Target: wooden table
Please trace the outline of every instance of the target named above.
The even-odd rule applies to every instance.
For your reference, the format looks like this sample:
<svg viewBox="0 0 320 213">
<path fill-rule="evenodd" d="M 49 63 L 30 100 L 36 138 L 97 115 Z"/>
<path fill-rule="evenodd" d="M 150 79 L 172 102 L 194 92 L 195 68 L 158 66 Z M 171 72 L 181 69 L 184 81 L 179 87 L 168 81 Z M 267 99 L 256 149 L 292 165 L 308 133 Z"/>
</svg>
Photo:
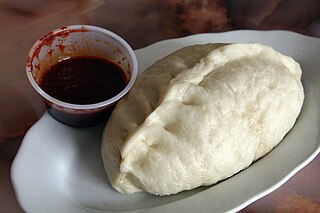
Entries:
<svg viewBox="0 0 320 213">
<path fill-rule="evenodd" d="M 254 29 L 265 30 L 276 29 L 289 30 L 313 36 L 320 37 L 320 2 L 316 0 L 301 1 L 297 0 L 254 1 L 240 0 L 190 0 L 186 1 L 180 0 L 151 1 L 145 0 L 126 0 L 121 1 L 113 0 L 71 0 L 67 1 L 59 0 L 0 0 L 0 107 L 0 212 L 23 212 L 16 199 L 9 176 L 11 163 L 26 131 L 43 113 L 45 109 L 41 100 L 28 83 L 25 73 L 25 58 L 29 49 L 37 39 L 51 30 L 62 26 L 74 24 L 87 24 L 96 25 L 110 29 L 126 39 L 134 49 L 140 48 L 160 40 L 181 37 L 192 34 L 207 32 L 219 32 L 237 29 Z M 320 155 L 313 161 L 277 190 L 245 208 L 240 212 L 320 212 Z"/>
</svg>

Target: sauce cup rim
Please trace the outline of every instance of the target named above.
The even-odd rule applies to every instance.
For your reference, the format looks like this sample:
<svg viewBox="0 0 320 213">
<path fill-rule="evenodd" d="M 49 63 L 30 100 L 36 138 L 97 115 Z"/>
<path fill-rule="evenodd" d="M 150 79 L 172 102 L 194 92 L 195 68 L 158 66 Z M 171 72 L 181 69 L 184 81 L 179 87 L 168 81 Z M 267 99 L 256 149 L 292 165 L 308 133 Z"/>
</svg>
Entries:
<svg viewBox="0 0 320 213">
<path fill-rule="evenodd" d="M 58 106 L 66 108 L 82 110 L 87 110 L 100 108 L 111 105 L 120 99 L 127 94 L 132 87 L 136 79 L 138 72 L 138 64 L 136 56 L 133 50 L 129 44 L 122 38 L 118 35 L 104 28 L 99 27 L 90 25 L 69 25 L 52 31 L 48 34 L 41 38 L 33 45 L 28 54 L 27 61 L 26 71 L 28 79 L 32 86 L 43 98 L 52 103 Z M 113 97 L 104 101 L 92 104 L 74 104 L 65 102 L 57 99 L 44 92 L 36 82 L 32 75 L 32 63 L 34 51 L 38 48 L 43 44 L 42 39 L 49 35 L 56 34 L 63 31 L 70 30 L 79 30 L 84 29 L 84 32 L 95 32 L 103 34 L 112 38 L 120 43 L 128 53 L 131 58 L 132 62 L 132 70 L 131 77 L 128 83 L 124 89 L 119 93 Z"/>
</svg>

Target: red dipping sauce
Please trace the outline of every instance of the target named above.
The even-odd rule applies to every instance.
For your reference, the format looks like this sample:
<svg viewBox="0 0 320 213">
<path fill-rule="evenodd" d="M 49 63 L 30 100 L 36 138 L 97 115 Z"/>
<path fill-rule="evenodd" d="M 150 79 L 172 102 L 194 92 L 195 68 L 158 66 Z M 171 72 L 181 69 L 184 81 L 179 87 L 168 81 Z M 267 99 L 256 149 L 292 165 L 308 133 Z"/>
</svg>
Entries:
<svg viewBox="0 0 320 213">
<path fill-rule="evenodd" d="M 26 71 L 29 81 L 35 90 L 43 99 L 50 115 L 57 120 L 67 125 L 79 127 L 86 127 L 95 125 L 106 121 L 111 113 L 115 105 L 123 96 L 127 94 L 132 87 L 137 76 L 138 70 L 138 66 L 137 59 L 131 47 L 120 37 L 114 33 L 105 29 L 99 27 L 87 25 L 72 25 L 53 30 L 38 40 L 32 47 L 28 54 L 26 67 Z"/>
<path fill-rule="evenodd" d="M 74 57 L 63 60 L 48 68 L 42 75 L 39 85 L 41 89 L 51 96 L 61 101 L 73 104 L 92 104 L 101 102 L 109 99 L 115 96 L 125 88 L 127 84 L 127 80 L 123 71 L 116 63 L 102 58 L 91 56 L 77 56 L 79 57 Z"/>
</svg>

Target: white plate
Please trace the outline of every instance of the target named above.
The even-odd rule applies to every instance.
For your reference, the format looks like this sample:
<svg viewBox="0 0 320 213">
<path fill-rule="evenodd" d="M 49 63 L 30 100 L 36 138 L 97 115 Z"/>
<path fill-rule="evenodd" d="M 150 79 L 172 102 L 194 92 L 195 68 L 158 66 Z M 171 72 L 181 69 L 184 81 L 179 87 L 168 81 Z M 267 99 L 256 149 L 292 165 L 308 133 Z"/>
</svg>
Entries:
<svg viewBox="0 0 320 213">
<path fill-rule="evenodd" d="M 28 212 L 69 212 L 67 213 L 128 211 L 137 212 L 214 212 L 237 211 L 278 188 L 314 158 L 320 151 L 319 129 L 320 81 L 320 40 L 285 31 L 233 31 L 224 33 L 195 35 L 183 38 L 162 41 L 136 51 L 139 63 L 140 72 L 157 60 L 179 48 L 190 44 L 214 42 L 260 42 L 271 46 L 284 54 L 290 55 L 301 64 L 303 71 L 303 80 L 306 96 L 302 111 L 294 127 L 280 144 L 269 154 L 243 171 L 224 181 L 210 187 L 202 187 L 186 192 L 171 196 L 159 197 L 143 193 L 131 195 L 123 195 L 115 191 L 110 187 L 103 169 L 102 161 L 100 157 L 100 143 L 103 124 L 97 127 L 80 129 L 69 127 L 57 122 L 46 113 L 27 133 L 12 166 L 11 175 L 17 197 L 24 210 Z"/>
</svg>

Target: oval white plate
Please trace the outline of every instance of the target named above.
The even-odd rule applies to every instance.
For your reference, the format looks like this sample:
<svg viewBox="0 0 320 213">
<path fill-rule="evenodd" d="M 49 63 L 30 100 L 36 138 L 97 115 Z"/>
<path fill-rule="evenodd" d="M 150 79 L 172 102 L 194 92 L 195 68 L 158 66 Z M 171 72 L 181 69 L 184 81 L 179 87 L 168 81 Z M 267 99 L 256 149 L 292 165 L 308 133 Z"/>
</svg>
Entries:
<svg viewBox="0 0 320 213">
<path fill-rule="evenodd" d="M 183 38 L 162 41 L 136 51 L 139 63 L 140 73 L 155 61 L 183 46 L 197 43 L 220 42 L 260 42 L 271 46 L 284 54 L 292 56 L 301 64 L 303 71 L 303 80 L 306 96 L 302 111 L 294 127 L 280 144 L 269 154 L 243 171 L 224 181 L 210 187 L 202 187 L 172 196 L 158 197 L 143 193 L 131 195 L 123 195 L 115 191 L 110 187 L 103 169 L 102 161 L 100 157 L 100 145 L 101 135 L 104 125 L 90 128 L 79 129 L 66 126 L 56 121 L 46 113 L 28 132 L 25 137 L 12 166 L 11 175 L 17 197 L 24 210 L 28 212 L 66 212 L 70 213 L 127 211 L 134 212 L 216 212 L 237 211 L 278 188 L 314 158 L 320 152 L 319 127 L 320 89 L 319 85 L 320 75 L 320 39 L 303 36 L 295 33 L 283 31 L 232 31 L 224 33 L 195 35 Z"/>
</svg>

